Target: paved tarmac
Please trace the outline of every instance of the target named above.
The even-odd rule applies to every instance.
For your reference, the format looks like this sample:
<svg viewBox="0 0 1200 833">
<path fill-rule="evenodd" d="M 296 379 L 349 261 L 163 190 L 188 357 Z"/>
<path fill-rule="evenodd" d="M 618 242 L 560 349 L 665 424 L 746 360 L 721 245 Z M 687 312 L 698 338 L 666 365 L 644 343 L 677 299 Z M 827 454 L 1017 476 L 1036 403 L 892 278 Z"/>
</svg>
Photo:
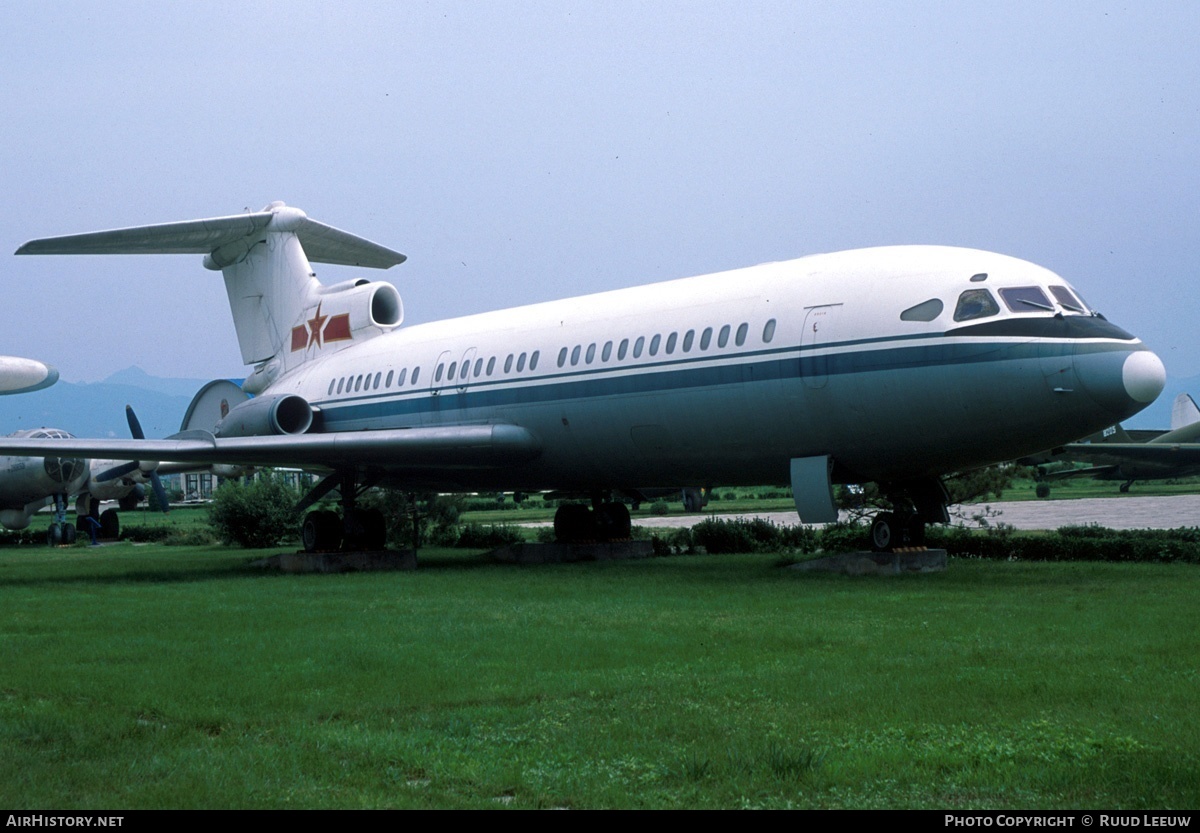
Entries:
<svg viewBox="0 0 1200 833">
<path fill-rule="evenodd" d="M 971 516 L 979 514 L 986 506 L 996 513 L 988 518 L 989 523 L 1003 522 L 1019 529 L 1056 529 L 1062 526 L 1080 524 L 1096 524 L 1115 529 L 1174 528 L 1200 525 L 1200 494 L 1150 497 L 1131 496 L 1106 498 L 999 502 L 991 504 L 951 507 L 952 514 L 972 526 Z M 689 527 L 709 516 L 677 514 L 634 519 L 635 525 L 650 528 L 672 528 Z M 764 512 L 721 515 L 726 518 L 762 518 L 781 525 L 794 525 L 798 519 L 794 512 Z M 549 522 L 529 526 L 550 526 Z"/>
</svg>

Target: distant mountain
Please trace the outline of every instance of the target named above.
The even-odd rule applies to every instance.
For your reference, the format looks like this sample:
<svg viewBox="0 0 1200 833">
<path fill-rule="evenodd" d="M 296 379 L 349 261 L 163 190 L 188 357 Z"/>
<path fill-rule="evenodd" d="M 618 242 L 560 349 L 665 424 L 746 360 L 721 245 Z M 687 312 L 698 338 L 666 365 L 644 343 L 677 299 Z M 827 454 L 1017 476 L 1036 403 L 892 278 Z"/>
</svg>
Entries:
<svg viewBox="0 0 1200 833">
<path fill-rule="evenodd" d="M 151 376 L 139 368 L 131 367 L 97 383 L 76 383 L 60 381 L 52 387 L 28 394 L 0 397 L 0 433 L 10 433 L 20 429 L 44 427 L 60 428 L 80 437 L 127 437 L 129 433 L 124 407 L 131 404 L 148 438 L 160 438 L 179 431 L 184 414 L 194 395 L 208 380 L 163 378 Z"/>
<path fill-rule="evenodd" d="M 122 385 L 156 392 L 171 396 L 186 396 L 189 400 L 208 380 L 176 378 L 164 378 L 152 376 L 139 367 L 134 366 L 113 373 L 100 384 Z"/>
</svg>

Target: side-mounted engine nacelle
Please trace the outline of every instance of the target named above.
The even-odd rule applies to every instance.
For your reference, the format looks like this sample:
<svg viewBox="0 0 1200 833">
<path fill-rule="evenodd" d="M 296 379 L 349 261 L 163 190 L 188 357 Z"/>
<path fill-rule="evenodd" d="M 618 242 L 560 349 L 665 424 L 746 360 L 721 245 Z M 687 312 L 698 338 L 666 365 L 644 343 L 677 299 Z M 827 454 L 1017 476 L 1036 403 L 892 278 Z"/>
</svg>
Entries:
<svg viewBox="0 0 1200 833">
<path fill-rule="evenodd" d="M 290 394 L 263 396 L 248 400 L 231 409 L 215 426 L 214 435 L 218 437 L 243 437 L 288 434 L 303 434 L 309 430 L 313 422 L 313 408 L 302 397 Z"/>
</svg>

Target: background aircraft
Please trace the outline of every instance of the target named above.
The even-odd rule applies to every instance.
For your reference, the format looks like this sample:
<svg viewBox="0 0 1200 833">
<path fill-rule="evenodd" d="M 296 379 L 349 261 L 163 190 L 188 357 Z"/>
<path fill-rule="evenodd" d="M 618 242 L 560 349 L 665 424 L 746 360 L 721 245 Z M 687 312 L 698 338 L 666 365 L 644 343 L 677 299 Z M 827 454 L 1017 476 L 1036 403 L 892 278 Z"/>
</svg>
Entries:
<svg viewBox="0 0 1200 833">
<path fill-rule="evenodd" d="M 223 273 L 243 360 L 255 368 L 242 387 L 258 396 L 231 409 L 210 434 L 190 432 L 160 441 L 71 440 L 64 445 L 79 454 L 301 467 L 325 476 L 299 506 L 302 511 L 337 489 L 343 517 L 318 509 L 304 519 L 304 541 L 310 549 L 381 546 L 382 524 L 355 506 L 360 492 L 379 483 L 413 489 L 559 491 L 589 496 L 593 506 L 561 506 L 554 521 L 560 540 L 627 537 L 629 513 L 617 498 L 647 489 L 790 482 L 800 518 L 807 523 L 835 520 L 832 484 L 877 481 L 896 509 L 876 517 L 871 535 L 877 548 L 922 541 L 925 523 L 948 520 L 940 474 L 1013 458 L 1083 436 L 1141 410 L 1159 394 L 1166 378 L 1161 361 L 1134 337 L 1089 309 L 1061 277 L 1032 263 L 989 252 L 940 246 L 902 246 L 841 252 L 403 328 L 401 296 L 390 283 L 357 279 L 326 286 L 317 280 L 311 261 L 386 269 L 406 259 L 398 252 L 308 218 L 302 211 L 274 202 L 260 212 L 35 240 L 17 250 L 25 254 L 202 253 L 206 267 Z M 45 439 L 0 442 L 0 454 L 47 449 Z"/>
<path fill-rule="evenodd" d="M 48 505 L 53 505 L 55 517 L 47 529 L 47 542 L 52 545 L 73 543 L 77 535 L 76 525 L 67 521 L 67 509 L 71 499 L 75 497 L 77 522 L 89 515 L 96 519 L 101 537 L 118 537 L 119 519 L 116 509 L 100 510 L 101 501 L 116 501 L 121 510 L 131 510 L 145 497 L 145 483 L 151 484 L 158 494 L 159 504 L 165 512 L 168 503 L 156 470 L 158 463 L 101 459 L 90 460 L 83 457 L 48 455 L 44 457 L 10 456 L 0 457 L 0 524 L 9 529 L 23 529 L 28 527 L 34 515 Z M 14 439 L 35 439 L 59 442 L 76 439 L 70 433 L 54 428 L 20 430 L 8 436 Z M 127 416 L 134 438 L 145 439 L 132 409 L 127 407 Z"/>
<path fill-rule="evenodd" d="M 9 529 L 26 529 L 37 512 L 49 505 L 55 506 L 55 517 L 47 530 L 47 541 L 52 545 L 73 543 L 77 536 L 77 527 L 87 515 L 97 520 L 99 537 L 117 538 L 120 530 L 119 511 L 131 511 L 144 499 L 147 485 L 156 492 L 159 506 L 168 511 L 169 503 L 158 474 L 209 469 L 220 477 L 237 477 L 245 473 L 245 467 L 186 463 L 88 458 L 50 454 L 44 457 L 0 456 L 0 524 Z M 206 384 L 194 397 L 183 418 L 180 431 L 212 429 L 233 406 L 246 401 L 249 397 L 236 385 L 224 379 Z M 8 436 L 11 440 L 29 439 L 55 442 L 76 440 L 69 432 L 51 428 L 22 430 Z M 145 440 L 144 433 L 133 409 L 126 405 L 126 417 L 133 440 Z M 77 525 L 67 521 L 67 507 L 74 498 Z M 118 507 L 101 510 L 102 502 L 116 502 Z"/>
<path fill-rule="evenodd" d="M 1173 404 L 1170 431 L 1125 430 L 1119 423 L 1080 442 L 1068 444 L 1043 455 L 1037 455 L 1022 462 L 1037 464 L 1062 461 L 1090 463 L 1090 467 L 1043 474 L 1040 479 L 1050 481 L 1077 477 L 1121 481 L 1120 492 L 1128 492 L 1134 481 L 1186 477 L 1200 474 L 1200 408 L 1189 394 L 1183 393 L 1177 396 Z"/>
<path fill-rule="evenodd" d="M 56 500 L 60 515 L 65 515 L 66 497 L 78 489 L 88 477 L 87 461 L 77 457 L 48 456 L 43 458 L 25 457 L 0 457 L 0 524 L 10 529 L 22 529 L 28 525 L 33 514 L 46 506 L 52 499 Z M 47 388 L 59 380 L 57 370 L 37 360 L 11 356 L 0 356 L 0 395 L 26 393 Z M 68 433 L 54 429 L 36 429 L 17 432 L 9 437 L 53 440 L 71 438 Z M 55 536 L 61 540 L 63 527 L 56 516 Z M 70 537 L 74 539 L 74 527 L 70 528 Z"/>
<path fill-rule="evenodd" d="M 10 356 L 0 356 L 0 395 L 6 395 L 24 393 L 40 390 L 49 387 L 58 381 L 59 375 L 57 370 L 46 364 L 36 360 Z"/>
</svg>

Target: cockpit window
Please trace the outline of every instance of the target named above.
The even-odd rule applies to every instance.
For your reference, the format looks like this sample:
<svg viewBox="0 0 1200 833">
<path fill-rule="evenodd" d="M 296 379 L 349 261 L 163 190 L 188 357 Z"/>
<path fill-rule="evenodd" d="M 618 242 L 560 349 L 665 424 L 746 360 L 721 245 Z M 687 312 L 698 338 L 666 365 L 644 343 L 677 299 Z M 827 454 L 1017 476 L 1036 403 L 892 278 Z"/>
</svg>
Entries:
<svg viewBox="0 0 1200 833">
<path fill-rule="evenodd" d="M 1079 313 L 1088 313 L 1086 305 L 1066 286 L 1052 286 L 1049 288 L 1051 293 L 1061 306 L 1068 311 Z"/>
<path fill-rule="evenodd" d="M 1005 288 L 999 290 L 1001 296 L 1007 306 L 1014 313 L 1056 312 L 1056 309 L 1040 287 L 1029 287 Z"/>
<path fill-rule="evenodd" d="M 1000 312 L 999 306 L 989 291 L 985 289 L 971 289 L 963 292 L 959 297 L 953 319 L 958 322 L 993 316 Z"/>
<path fill-rule="evenodd" d="M 931 299 L 904 310 L 900 315 L 901 320 L 908 321 L 921 321 L 926 322 L 931 321 L 938 317 L 942 312 L 944 308 L 943 302 L 939 299 Z"/>
</svg>

